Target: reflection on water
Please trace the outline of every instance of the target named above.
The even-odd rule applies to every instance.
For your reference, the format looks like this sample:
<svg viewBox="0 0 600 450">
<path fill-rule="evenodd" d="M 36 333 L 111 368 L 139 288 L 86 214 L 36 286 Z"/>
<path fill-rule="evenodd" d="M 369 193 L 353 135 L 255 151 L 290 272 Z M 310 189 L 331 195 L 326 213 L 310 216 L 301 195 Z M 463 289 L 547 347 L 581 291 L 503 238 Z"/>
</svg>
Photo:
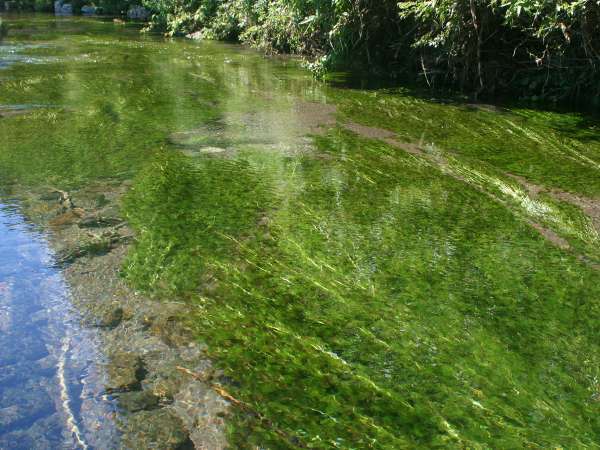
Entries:
<svg viewBox="0 0 600 450">
<path fill-rule="evenodd" d="M 116 432 L 111 420 L 115 408 L 112 400 L 103 393 L 103 374 L 96 363 L 102 360 L 92 333 L 79 327 L 79 318 L 68 301 L 68 289 L 61 275 L 53 266 L 52 254 L 43 234 L 30 226 L 13 206 L 0 203 L 0 449 L 106 448 L 113 448 L 116 441 Z"/>
<path fill-rule="evenodd" d="M 56 58 L 48 57 L 39 57 L 29 56 L 23 53 L 24 52 L 35 49 L 43 48 L 45 46 L 39 45 L 0 45 L 0 69 L 8 67 L 16 63 L 35 64 L 43 64 L 56 61 Z"/>
</svg>

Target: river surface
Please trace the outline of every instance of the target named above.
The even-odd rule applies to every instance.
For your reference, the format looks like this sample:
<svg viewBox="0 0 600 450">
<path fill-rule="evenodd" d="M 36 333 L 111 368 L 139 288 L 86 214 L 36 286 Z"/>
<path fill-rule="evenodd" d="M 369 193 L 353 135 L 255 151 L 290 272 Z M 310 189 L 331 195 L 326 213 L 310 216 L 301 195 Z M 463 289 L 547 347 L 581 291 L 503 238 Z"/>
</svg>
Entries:
<svg viewBox="0 0 600 450">
<path fill-rule="evenodd" d="M 0 259 L 0 449 L 60 448 L 115 448 L 117 437 L 112 418 L 117 406 L 104 392 L 103 376 L 98 364 L 104 360 L 93 334 L 79 326 L 79 316 L 70 304 L 68 288 L 54 264 L 54 258 L 43 233 L 27 223 L 15 205 L 0 204 Z"/>
<path fill-rule="evenodd" d="M 0 294 L 1 304 L 0 447 L 29 448 L 28 439 L 44 439 L 48 447 L 78 445 L 73 439 L 86 439 L 89 446 L 109 447 L 117 433 L 92 434 L 83 409 L 98 419 L 115 406 L 101 394 L 101 370 L 85 384 L 101 354 L 90 331 L 77 326 L 77 314 L 69 308 L 69 294 L 45 237 L 52 229 L 32 228 L 19 211 L 36 209 L 30 199 L 56 189 L 76 195 L 86 192 L 88 204 L 103 205 L 110 192 L 90 194 L 90 186 L 128 186 L 119 209 L 137 235 L 121 273 L 131 287 L 161 299 L 178 299 L 194 306 L 196 313 L 188 317 L 198 339 L 207 343 L 227 394 L 239 399 L 228 418 L 228 437 L 234 448 L 597 448 L 600 436 L 600 125 L 594 116 L 518 107 L 509 108 L 444 99 L 405 89 L 361 89 L 338 87 L 314 80 L 297 59 L 268 58 L 250 49 L 222 43 L 166 39 L 106 19 L 4 16 L 8 31 L 0 45 L 0 194 Z M 61 390 L 69 392 L 70 406 L 65 410 Z M 13 410 L 30 412 L 13 420 Z M 15 380 L 11 371 L 27 373 Z"/>
</svg>

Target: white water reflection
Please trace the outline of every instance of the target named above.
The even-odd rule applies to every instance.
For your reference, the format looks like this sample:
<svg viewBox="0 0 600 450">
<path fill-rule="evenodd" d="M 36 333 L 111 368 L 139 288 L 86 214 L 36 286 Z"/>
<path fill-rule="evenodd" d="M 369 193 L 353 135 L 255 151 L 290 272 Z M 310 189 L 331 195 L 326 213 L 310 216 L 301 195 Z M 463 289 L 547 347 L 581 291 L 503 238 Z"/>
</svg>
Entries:
<svg viewBox="0 0 600 450">
<path fill-rule="evenodd" d="M 68 288 L 61 274 L 53 265 L 53 257 L 43 234 L 25 221 L 14 206 L 0 203 L 0 449 L 116 448 L 118 438 L 113 419 L 116 409 L 115 401 L 105 394 L 103 389 L 105 376 L 101 369 L 103 358 L 92 330 L 81 328 L 79 316 L 69 301 Z"/>
<path fill-rule="evenodd" d="M 59 61 L 59 58 L 52 56 L 40 56 L 28 55 L 24 52 L 31 50 L 48 47 L 48 45 L 40 44 L 0 44 L 0 69 L 6 68 L 16 63 L 31 64 L 45 64 Z"/>
</svg>

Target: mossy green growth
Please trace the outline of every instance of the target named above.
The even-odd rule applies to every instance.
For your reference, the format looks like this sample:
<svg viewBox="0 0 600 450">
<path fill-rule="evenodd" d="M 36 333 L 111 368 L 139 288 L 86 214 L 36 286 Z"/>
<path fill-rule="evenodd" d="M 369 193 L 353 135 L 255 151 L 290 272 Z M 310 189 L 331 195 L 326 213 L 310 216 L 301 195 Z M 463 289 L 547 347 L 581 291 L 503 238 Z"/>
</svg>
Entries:
<svg viewBox="0 0 600 450">
<path fill-rule="evenodd" d="M 139 29 L 121 28 L 110 22 L 79 18 L 69 19 L 23 15 L 11 19 L 7 44 L 0 47 L 0 178 L 0 184 L 18 183 L 29 186 L 49 186 L 70 190 L 102 178 L 130 179 L 168 143 L 169 134 L 180 129 L 187 130 L 199 123 L 215 117 L 216 110 L 210 107 L 221 92 L 218 85 L 224 81 L 217 65 L 201 70 L 207 74 L 202 79 L 195 76 L 199 66 L 195 47 L 183 45 L 177 46 L 150 36 L 140 36 Z"/>
<path fill-rule="evenodd" d="M 264 194 L 261 181 L 244 161 L 216 159 L 206 159 L 195 163 L 181 155 L 163 152 L 144 170 L 124 201 L 124 208 L 128 222 L 138 231 L 137 248 L 126 264 L 128 277 L 144 288 L 172 294 L 190 293 L 195 291 L 207 269 L 207 261 L 213 258 L 225 258 L 230 254 L 232 245 L 229 236 L 249 236 L 253 234 L 262 209 L 268 208 L 269 204 Z"/>
<path fill-rule="evenodd" d="M 534 111 L 522 108 L 505 109 L 484 105 L 438 102 L 419 97 L 406 90 L 354 91 L 348 91 L 332 93 L 343 117 L 367 125 L 386 128 L 399 134 L 400 139 L 425 145 L 432 144 L 450 151 L 460 157 L 474 158 L 485 162 L 505 172 L 525 177 L 535 183 L 593 197 L 600 197 L 600 131 L 597 122 L 584 115 Z"/>
<path fill-rule="evenodd" d="M 541 194 L 534 203 L 506 171 L 548 187 L 597 197 L 598 136 L 594 121 L 578 116 L 527 110 L 503 111 L 427 101 L 405 92 L 346 90 L 318 84 L 292 61 L 270 61 L 253 52 L 231 46 L 143 37 L 107 22 L 38 16 L 11 20 L 0 54 L 0 140 L 0 190 L 12 183 L 35 188 L 51 186 L 68 191 L 104 178 L 134 179 L 124 202 L 124 213 L 138 235 L 123 272 L 132 285 L 160 298 L 184 298 L 198 306 L 191 321 L 229 381 L 224 387 L 258 414 L 235 408 L 229 425 L 232 448 L 554 448 L 593 448 L 600 440 L 599 271 L 576 257 L 598 255 L 598 245 L 581 211 Z M 320 137 L 307 138 L 315 102 L 337 105 L 338 119 L 396 131 L 399 139 L 418 143 L 441 160 L 412 155 L 379 141 L 363 139 L 334 126 Z M 570 241 L 573 251 L 560 250 L 529 225 L 536 220 Z"/>
<path fill-rule="evenodd" d="M 236 383 L 227 387 L 234 396 L 251 405 L 266 421 L 238 410 L 230 436 L 235 447 L 384 448 L 445 447 L 495 448 L 554 447 L 577 448 L 594 445 L 599 437 L 597 375 L 600 352 L 597 339 L 600 290 L 599 273 L 563 253 L 503 207 L 480 193 L 396 149 L 339 131 L 316 140 L 320 157 L 309 155 L 265 164 L 264 157 L 248 151 L 238 163 L 207 159 L 194 163 L 175 162 L 176 170 L 165 170 L 165 164 L 155 164 L 142 176 L 125 205 L 141 237 L 126 271 L 133 282 L 145 287 L 153 275 L 182 289 L 198 304 L 197 331 L 208 342 L 214 359 Z M 234 171 L 224 178 L 219 175 L 221 165 Z M 223 211 L 213 217 L 214 205 Z"/>
</svg>

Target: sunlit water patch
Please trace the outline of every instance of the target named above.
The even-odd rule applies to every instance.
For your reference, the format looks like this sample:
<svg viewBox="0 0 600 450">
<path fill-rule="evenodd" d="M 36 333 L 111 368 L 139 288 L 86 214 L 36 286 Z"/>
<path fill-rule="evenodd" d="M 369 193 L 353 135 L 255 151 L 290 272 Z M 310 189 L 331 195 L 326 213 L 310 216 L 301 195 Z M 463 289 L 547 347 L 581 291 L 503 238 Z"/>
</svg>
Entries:
<svg viewBox="0 0 600 450">
<path fill-rule="evenodd" d="M 116 448 L 117 432 L 112 419 L 116 410 L 114 401 L 103 392 L 104 375 L 98 363 L 104 360 L 93 333 L 80 326 L 80 319 L 69 302 L 68 288 L 60 273 L 53 265 L 53 256 L 44 235 L 27 223 L 15 207 L 0 203 L 0 448 L 21 449 L 54 448 Z"/>
<path fill-rule="evenodd" d="M 48 46 L 41 44 L 14 44 L 10 45 L 6 44 L 7 45 L 0 45 L 0 69 L 4 69 L 17 63 L 32 64 L 44 64 L 58 61 L 58 58 L 54 56 L 37 56 L 28 53 L 31 51 L 37 49 L 43 48 Z"/>
</svg>

